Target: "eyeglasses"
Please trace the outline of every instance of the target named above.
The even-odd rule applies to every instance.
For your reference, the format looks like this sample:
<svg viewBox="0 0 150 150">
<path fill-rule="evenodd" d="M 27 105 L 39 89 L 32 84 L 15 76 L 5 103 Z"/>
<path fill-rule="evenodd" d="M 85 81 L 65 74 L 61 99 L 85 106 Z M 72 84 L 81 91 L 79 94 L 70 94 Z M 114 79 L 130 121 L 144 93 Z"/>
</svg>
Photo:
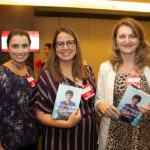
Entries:
<svg viewBox="0 0 150 150">
<path fill-rule="evenodd" d="M 59 48 L 63 48 L 66 43 L 67 47 L 71 48 L 75 46 L 76 42 L 76 40 L 69 40 L 65 42 L 64 41 L 60 41 L 56 42 L 56 47 Z"/>
</svg>

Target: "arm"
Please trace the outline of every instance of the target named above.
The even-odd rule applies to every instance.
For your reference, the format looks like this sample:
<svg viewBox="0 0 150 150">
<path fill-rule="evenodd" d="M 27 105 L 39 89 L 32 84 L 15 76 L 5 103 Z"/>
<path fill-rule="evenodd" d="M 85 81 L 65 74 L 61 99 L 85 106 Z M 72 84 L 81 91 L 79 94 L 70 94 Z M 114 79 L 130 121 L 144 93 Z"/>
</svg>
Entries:
<svg viewBox="0 0 150 150">
<path fill-rule="evenodd" d="M 39 109 L 37 107 L 36 112 L 36 116 L 37 118 L 41 123 L 42 124 L 46 126 L 61 128 L 71 128 L 77 125 L 80 121 L 82 119 L 81 112 L 79 109 L 75 111 L 70 115 L 69 119 L 65 121 L 66 120 L 57 120 L 52 118 L 51 114 L 48 114 L 43 112 Z"/>
<path fill-rule="evenodd" d="M 4 150 L 2 146 L 1 139 L 0 142 L 0 150 Z"/>
<path fill-rule="evenodd" d="M 81 119 L 81 112 L 79 110 L 72 113 L 67 121 L 61 120 L 57 120 L 52 118 L 52 114 L 51 116 L 53 110 L 55 99 L 55 92 L 50 91 L 49 89 L 50 88 L 53 89 L 52 86 L 54 83 L 55 83 L 52 79 L 48 72 L 46 71 L 48 70 L 44 70 L 41 74 L 38 81 L 37 86 L 37 93 L 35 94 L 36 96 L 37 101 L 36 114 L 37 119 L 41 122 L 41 124 L 45 125 L 46 126 L 62 128 L 69 128 L 74 126 L 78 124 Z M 49 81 L 50 78 L 52 83 L 53 81 L 53 83 L 51 86 L 51 83 Z M 50 87 L 48 88 L 46 87 Z"/>
<path fill-rule="evenodd" d="M 95 108 L 99 114 L 100 115 L 102 114 L 106 116 L 107 117 L 109 117 L 115 119 L 119 119 L 118 115 L 120 115 L 120 113 L 116 107 L 106 101 L 108 101 L 105 96 L 107 91 L 105 90 L 107 85 L 107 84 L 111 84 L 112 83 L 108 83 L 108 76 L 107 72 L 111 70 L 110 66 L 109 66 L 105 64 L 104 65 L 102 64 L 99 71 L 98 78 L 98 82 L 96 95 Z M 112 91 L 110 92 L 113 92 L 113 88 Z M 108 94 L 110 94 L 109 92 Z"/>
<path fill-rule="evenodd" d="M 111 104 L 109 104 L 105 102 L 99 102 L 97 106 L 98 110 L 104 115 L 107 117 L 109 117 L 115 119 L 119 119 L 119 117 L 120 113 L 116 107 Z"/>
<path fill-rule="evenodd" d="M 142 114 L 146 115 L 150 115 L 150 105 L 149 103 L 147 107 L 142 106 L 139 108 Z M 148 82 L 149 87 L 150 85 L 150 67 L 146 66 L 145 65 L 144 72 L 144 73 Z"/>
</svg>

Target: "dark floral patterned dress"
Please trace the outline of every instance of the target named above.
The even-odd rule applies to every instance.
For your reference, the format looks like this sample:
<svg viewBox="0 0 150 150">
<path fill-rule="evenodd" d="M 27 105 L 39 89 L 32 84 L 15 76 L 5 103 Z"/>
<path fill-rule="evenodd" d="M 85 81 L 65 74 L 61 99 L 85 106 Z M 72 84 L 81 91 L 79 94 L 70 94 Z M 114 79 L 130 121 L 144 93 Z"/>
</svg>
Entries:
<svg viewBox="0 0 150 150">
<path fill-rule="evenodd" d="M 0 66 L 0 137 L 2 144 L 3 148 L 6 150 L 12 150 L 17 149 L 21 147 L 23 147 L 28 144 L 37 143 L 38 139 L 39 131 L 39 126 L 36 120 L 31 117 L 29 113 L 30 109 L 29 105 L 31 100 L 30 99 L 31 96 L 33 91 L 33 87 L 31 87 L 26 78 L 26 76 L 19 76 L 12 72 L 11 70 L 4 66 Z M 27 66 L 28 73 L 33 76 L 33 73 L 31 69 Z"/>
<path fill-rule="evenodd" d="M 143 115 L 139 122 L 136 126 L 133 126 L 128 123 L 124 122 L 120 120 L 111 120 L 110 126 L 107 143 L 106 148 L 106 150 L 150 150 L 150 116 L 144 115 Z M 117 107 L 125 92 L 127 87 L 126 79 L 128 74 L 117 74 L 115 79 L 114 92 L 114 106 L 116 106 Z M 140 75 L 140 89 L 145 92 L 149 94 L 150 94 L 150 88 L 147 81 L 146 77 L 144 75 Z"/>
</svg>

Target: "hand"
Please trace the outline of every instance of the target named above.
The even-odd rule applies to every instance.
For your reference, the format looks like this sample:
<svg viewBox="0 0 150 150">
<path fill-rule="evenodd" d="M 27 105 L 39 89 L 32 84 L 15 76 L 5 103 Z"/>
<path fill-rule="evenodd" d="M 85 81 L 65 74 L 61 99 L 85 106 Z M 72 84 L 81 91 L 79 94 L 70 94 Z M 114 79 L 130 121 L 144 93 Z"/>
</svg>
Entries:
<svg viewBox="0 0 150 150">
<path fill-rule="evenodd" d="M 68 127 L 71 128 L 75 126 L 79 123 L 82 118 L 81 112 L 79 108 L 78 110 L 75 110 L 69 117 L 67 121 L 68 123 Z"/>
<path fill-rule="evenodd" d="M 148 105 L 148 107 L 141 106 L 139 109 L 140 109 L 141 113 L 146 115 L 150 115 L 150 105 Z"/>
<path fill-rule="evenodd" d="M 2 146 L 0 146 L 0 150 L 4 150 Z"/>
<path fill-rule="evenodd" d="M 98 107 L 98 108 L 105 116 L 110 117 L 114 119 L 117 119 L 118 121 L 120 113 L 116 107 L 111 104 L 106 103 L 104 102 L 100 102 L 97 107 Z"/>
<path fill-rule="evenodd" d="M 1 143 L 1 139 L 0 142 L 0 150 L 4 150 Z"/>
</svg>

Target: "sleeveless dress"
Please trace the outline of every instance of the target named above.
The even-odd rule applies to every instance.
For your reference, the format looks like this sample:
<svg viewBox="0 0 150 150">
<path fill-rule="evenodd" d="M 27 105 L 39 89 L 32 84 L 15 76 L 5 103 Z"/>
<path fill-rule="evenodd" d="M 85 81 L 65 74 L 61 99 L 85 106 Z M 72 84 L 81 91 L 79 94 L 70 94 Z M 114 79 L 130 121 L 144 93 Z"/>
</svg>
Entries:
<svg viewBox="0 0 150 150">
<path fill-rule="evenodd" d="M 120 120 L 111 120 L 110 125 L 108 137 L 106 146 L 106 150 L 150 150 L 150 116 L 144 115 L 143 115 L 140 120 L 138 124 L 135 126 L 133 126 L 128 123 L 124 122 Z M 114 91 L 114 106 L 116 106 L 117 107 L 125 92 L 127 87 L 127 84 L 126 79 L 129 74 L 117 74 L 115 78 Z M 149 94 L 150 94 L 150 88 L 147 81 L 145 76 L 143 75 L 139 75 L 140 79 L 140 89 L 145 92 Z"/>
</svg>

